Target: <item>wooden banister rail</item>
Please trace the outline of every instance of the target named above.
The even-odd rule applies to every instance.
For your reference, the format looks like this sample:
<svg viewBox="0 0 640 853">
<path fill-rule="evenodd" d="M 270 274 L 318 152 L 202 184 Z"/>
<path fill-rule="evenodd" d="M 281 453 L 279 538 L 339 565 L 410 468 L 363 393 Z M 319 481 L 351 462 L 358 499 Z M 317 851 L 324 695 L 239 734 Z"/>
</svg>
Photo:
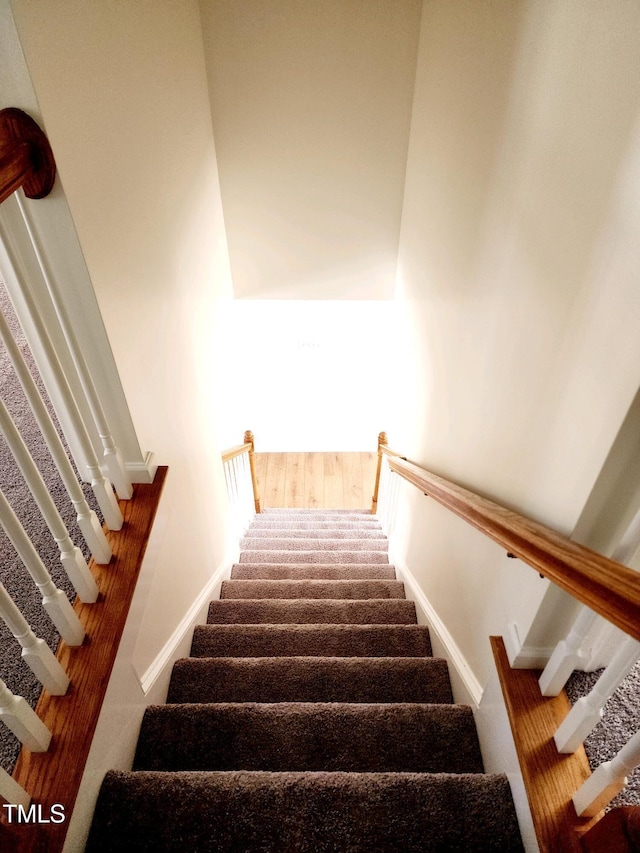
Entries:
<svg viewBox="0 0 640 853">
<path fill-rule="evenodd" d="M 221 453 L 223 463 L 227 462 L 234 458 L 250 451 L 251 445 L 248 443 L 244 443 L 242 444 L 224 451 Z"/>
<path fill-rule="evenodd" d="M 374 490 L 372 501 L 371 513 L 375 515 L 377 508 L 380 482 L 382 467 L 382 460 L 383 456 L 398 457 L 402 459 L 407 459 L 388 447 L 387 436 L 386 432 L 380 432 L 378 436 L 378 455 L 376 472 Z"/>
<path fill-rule="evenodd" d="M 252 431 L 247 430 L 244 435 L 244 443 L 240 445 L 227 449 L 221 453 L 223 465 L 224 464 L 241 455 L 246 453 L 248 454 L 255 510 L 257 514 L 261 513 L 261 509 L 258 484 L 255 466 L 254 449 L 254 437 Z"/>
<path fill-rule="evenodd" d="M 389 468 L 505 548 L 509 556 L 519 558 L 561 588 L 634 638 L 640 641 L 640 573 L 583 546 L 539 523 L 478 495 L 384 449 L 379 454 L 379 460 L 385 452 L 389 457 Z"/>
<path fill-rule="evenodd" d="M 28 198 L 36 199 L 47 196 L 53 187 L 56 173 L 55 161 L 48 140 L 36 122 L 21 110 L 14 108 L 0 109 L 0 204 L 21 187 Z"/>
</svg>

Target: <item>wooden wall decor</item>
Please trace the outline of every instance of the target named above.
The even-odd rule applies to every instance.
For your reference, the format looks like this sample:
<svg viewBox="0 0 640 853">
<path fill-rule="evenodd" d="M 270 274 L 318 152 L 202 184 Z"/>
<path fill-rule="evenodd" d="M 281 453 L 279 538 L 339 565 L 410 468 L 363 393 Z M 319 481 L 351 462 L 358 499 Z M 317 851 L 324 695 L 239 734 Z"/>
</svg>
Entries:
<svg viewBox="0 0 640 853">
<path fill-rule="evenodd" d="M 0 111 L 0 204 L 21 186 L 27 198 L 38 199 L 47 196 L 53 188 L 56 172 L 55 160 L 47 138 L 36 122 L 22 110 L 15 108 L 6 108 Z"/>
</svg>

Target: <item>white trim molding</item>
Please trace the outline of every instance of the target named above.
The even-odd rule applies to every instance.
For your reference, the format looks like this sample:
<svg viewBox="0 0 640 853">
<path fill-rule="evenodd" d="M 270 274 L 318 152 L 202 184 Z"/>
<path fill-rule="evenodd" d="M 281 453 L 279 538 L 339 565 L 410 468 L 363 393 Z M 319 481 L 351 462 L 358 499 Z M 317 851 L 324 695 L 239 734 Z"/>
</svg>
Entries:
<svg viewBox="0 0 640 853">
<path fill-rule="evenodd" d="M 140 683 L 141 688 L 145 696 L 149 693 L 166 667 L 174 662 L 176 651 L 187 635 L 202 618 L 202 612 L 215 596 L 216 588 L 220 586 L 223 580 L 228 579 L 234 560 L 232 555 L 228 555 L 216 570 L 201 591 L 154 660 L 148 668 L 141 674 L 137 670 L 136 665 L 132 664 L 134 672 Z"/>
<path fill-rule="evenodd" d="M 547 647 L 543 647 L 527 646 L 523 645 L 520 639 L 518 629 L 516 623 L 510 623 L 503 637 L 507 654 L 511 668 L 516 669 L 544 669 L 553 653 L 553 648 Z"/>
<path fill-rule="evenodd" d="M 132 483 L 140 483 L 149 484 L 153 482 L 158 466 L 155 461 L 153 452 L 148 452 L 142 462 L 133 462 L 125 460 L 125 467 L 131 479 Z"/>
<path fill-rule="evenodd" d="M 483 687 L 475 676 L 464 655 L 451 634 L 408 567 L 402 560 L 390 555 L 390 562 L 395 565 L 400 580 L 403 581 L 409 593 L 408 597 L 413 600 L 418 611 L 422 611 L 424 618 L 430 629 L 437 637 L 440 643 L 444 647 L 448 661 L 452 665 L 463 684 L 474 705 L 478 707 L 483 695 Z"/>
</svg>

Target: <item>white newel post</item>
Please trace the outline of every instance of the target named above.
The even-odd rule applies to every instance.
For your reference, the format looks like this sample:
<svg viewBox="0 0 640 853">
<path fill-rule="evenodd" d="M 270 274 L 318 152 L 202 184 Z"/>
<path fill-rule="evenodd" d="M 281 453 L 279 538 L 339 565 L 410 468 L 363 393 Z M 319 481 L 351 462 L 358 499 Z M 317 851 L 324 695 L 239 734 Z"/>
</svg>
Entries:
<svg viewBox="0 0 640 853">
<path fill-rule="evenodd" d="M 95 385 L 59 292 L 58 284 L 49 271 L 49 267 L 32 223 L 28 209 L 18 191 L 16 198 L 21 213 L 39 265 L 56 311 L 78 374 L 79 379 L 103 446 L 103 457 L 112 482 L 120 499 L 130 499 L 133 493 L 131 481 L 120 452 L 112 436 L 110 427 Z"/>
<path fill-rule="evenodd" d="M 637 732 L 612 760 L 601 764 L 575 794 L 573 800 L 578 815 L 590 817 L 594 816 L 610 802 L 627 784 L 627 775 L 640 764 L 640 732 Z"/>
<path fill-rule="evenodd" d="M 52 734 L 29 705 L 24 698 L 14 695 L 8 688 L 4 681 L 0 680 L 0 719 L 14 734 L 22 744 L 32 752 L 46 752 L 49 746 Z"/>
<path fill-rule="evenodd" d="M 64 695 L 68 688 L 70 681 L 64 670 L 49 647 L 42 639 L 37 637 L 20 611 L 11 598 L 4 585 L 0 582 L 0 616 L 22 648 L 22 657 L 45 689 L 53 695 Z"/>
<path fill-rule="evenodd" d="M 640 642 L 628 637 L 604 671 L 588 695 L 579 699 L 565 718 L 554 736 L 559 753 L 571 753 L 575 751 L 601 719 L 603 706 L 632 668 L 640 655 Z"/>
<path fill-rule="evenodd" d="M 55 426 L 40 396 L 38 389 L 5 321 L 0 314 L 0 333 L 39 426 L 71 498 L 78 510 L 78 520 L 87 542 L 94 539 L 96 549 L 101 558 L 95 561 L 107 563 L 112 555 L 107 542 L 100 542 L 100 524 L 87 505 Z M 28 287 L 23 284 L 21 291 L 25 306 L 64 400 L 66 409 L 72 421 L 83 454 L 86 460 L 91 486 L 108 528 L 115 531 L 122 528 L 123 518 L 110 482 L 105 478 L 71 389 L 47 330 L 40 316 Z M 11 241 L 0 223 L 0 235 L 7 258 L 17 279 L 23 283 L 22 268 Z"/>
<path fill-rule="evenodd" d="M 94 603 L 97 599 L 99 590 L 91 572 L 79 548 L 75 546 L 41 475 L 30 454 L 28 449 L 2 401 L 0 399 L 0 428 L 34 498 L 59 549 L 61 561 L 69 578 L 81 601 L 85 603 Z"/>
<path fill-rule="evenodd" d="M 583 643 L 588 633 L 597 620 L 597 614 L 584 606 L 566 638 L 558 643 L 539 679 L 539 683 L 542 695 L 547 696 L 557 696 L 561 691 L 574 670 L 578 668 L 590 658 L 590 653 L 582 648 Z"/>
<path fill-rule="evenodd" d="M 591 658 L 591 650 L 583 647 L 584 642 L 598 617 L 595 613 L 584 606 L 575 621 L 567 637 L 559 642 L 540 677 L 539 682 L 542 696 L 557 696 L 564 686 L 574 670 L 582 668 Z M 630 523 L 613 551 L 611 559 L 626 565 L 640 546 L 640 508 Z"/>
<path fill-rule="evenodd" d="M 0 523 L 41 593 L 43 606 L 58 631 L 67 644 L 71 646 L 78 646 L 82 644 L 85 633 L 82 625 L 65 594 L 56 587 L 44 564 L 2 491 L 0 491 Z"/>
</svg>

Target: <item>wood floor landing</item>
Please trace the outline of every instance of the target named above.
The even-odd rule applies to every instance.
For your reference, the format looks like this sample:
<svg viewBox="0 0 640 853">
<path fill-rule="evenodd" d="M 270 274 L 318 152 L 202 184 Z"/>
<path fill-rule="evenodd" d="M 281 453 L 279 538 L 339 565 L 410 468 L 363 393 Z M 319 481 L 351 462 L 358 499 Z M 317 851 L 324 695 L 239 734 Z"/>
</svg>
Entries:
<svg viewBox="0 0 640 853">
<path fill-rule="evenodd" d="M 369 509 L 373 493 L 377 459 L 377 452 L 358 452 L 346 453 L 332 452 L 320 453 L 303 452 L 299 453 L 255 453 L 257 477 L 262 506 L 268 508 Z"/>
</svg>

